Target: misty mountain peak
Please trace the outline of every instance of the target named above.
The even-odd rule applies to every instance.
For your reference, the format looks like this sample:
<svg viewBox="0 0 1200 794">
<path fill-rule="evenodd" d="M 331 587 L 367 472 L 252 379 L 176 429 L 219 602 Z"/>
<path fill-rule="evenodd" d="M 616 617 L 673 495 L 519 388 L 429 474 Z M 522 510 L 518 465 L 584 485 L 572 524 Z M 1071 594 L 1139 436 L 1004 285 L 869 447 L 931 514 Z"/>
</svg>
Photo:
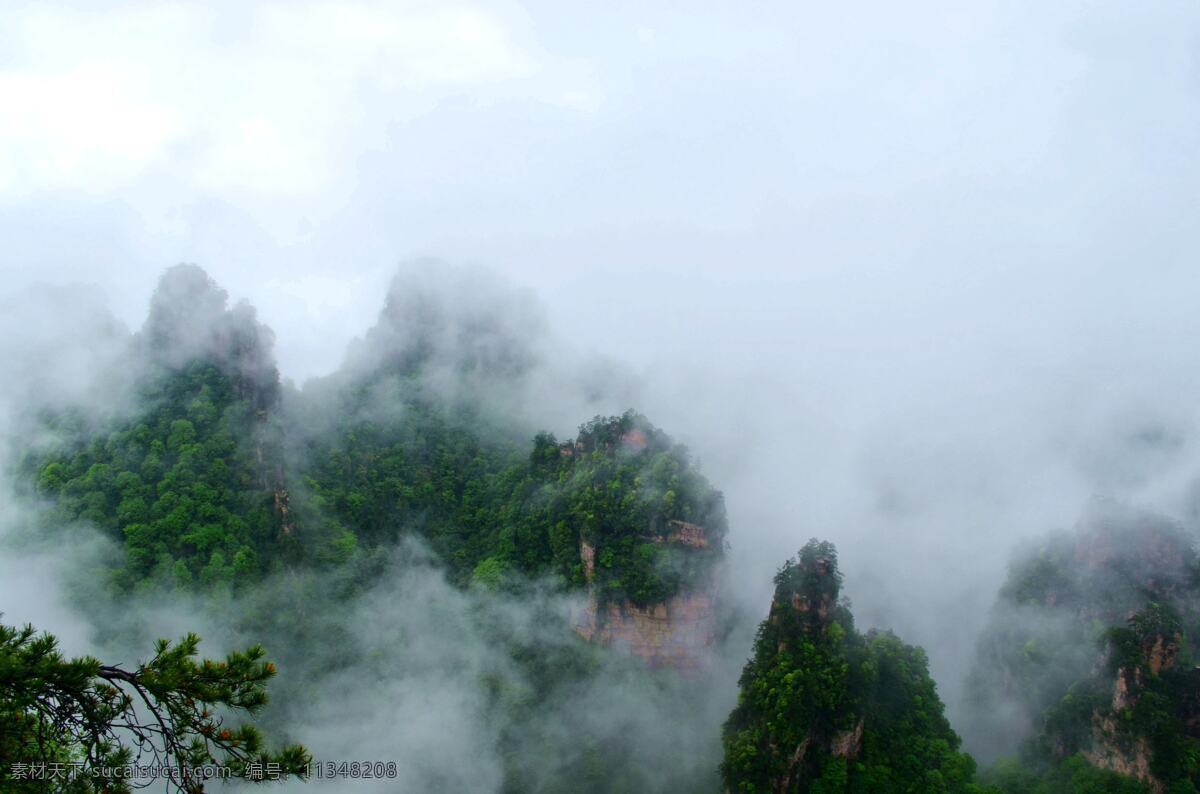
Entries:
<svg viewBox="0 0 1200 794">
<path fill-rule="evenodd" d="M 258 321 L 254 308 L 243 300 L 228 309 L 228 294 L 199 265 L 179 264 L 168 269 L 161 278 L 151 300 L 150 312 L 141 332 L 141 341 L 152 360 L 173 370 L 197 360 L 211 360 L 236 380 L 242 393 L 255 393 L 255 402 L 260 409 L 272 401 L 278 389 L 278 376 L 273 357 L 274 333 Z"/>
<path fill-rule="evenodd" d="M 906 644 L 890 632 L 857 632 L 848 606 L 837 602 L 841 581 L 834 544 L 813 539 L 779 570 L 769 617 L 760 625 L 753 656 L 742 671 L 739 700 L 724 727 L 724 759 L 721 769 L 726 791 L 793 792 L 842 791 L 972 791 L 973 761 L 958 751 L 960 740 L 948 723 L 922 649 Z"/>
<path fill-rule="evenodd" d="M 779 622 L 781 611 L 786 611 L 797 617 L 806 624 L 821 626 L 827 622 L 837 602 L 842 578 L 838 567 L 837 552 L 832 543 L 813 539 L 802 548 L 796 558 L 788 560 L 775 576 L 776 588 L 771 611 L 773 622 Z"/>
<path fill-rule="evenodd" d="M 420 374 L 428 380 L 487 382 L 519 379 L 540 361 L 539 346 L 546 333 L 544 316 L 535 299 L 527 292 L 516 290 L 485 271 L 426 261 L 400 270 L 391 283 L 377 323 L 350 352 L 349 363 L 356 370 L 390 369 L 404 375 Z"/>
<path fill-rule="evenodd" d="M 201 346 L 207 341 L 225 313 L 228 295 L 201 267 L 193 264 L 178 264 L 168 269 L 161 277 L 151 300 L 150 310 L 143 331 L 152 350 L 165 352 L 179 348 Z"/>
</svg>

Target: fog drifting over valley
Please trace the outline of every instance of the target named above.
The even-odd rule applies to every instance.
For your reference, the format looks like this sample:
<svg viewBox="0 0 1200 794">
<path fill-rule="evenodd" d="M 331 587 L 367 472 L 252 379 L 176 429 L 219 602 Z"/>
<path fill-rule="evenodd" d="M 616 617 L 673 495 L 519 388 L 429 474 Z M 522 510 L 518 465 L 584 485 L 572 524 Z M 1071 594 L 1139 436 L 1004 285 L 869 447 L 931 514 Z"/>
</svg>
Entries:
<svg viewBox="0 0 1200 794">
<path fill-rule="evenodd" d="M 0 427 L 9 439 L 32 400 L 93 398 L 119 407 L 122 385 L 104 379 L 118 343 L 142 325 L 158 274 L 177 261 L 196 262 L 275 333 L 279 370 L 296 388 L 335 371 L 379 316 L 393 274 L 446 270 L 446 305 L 470 308 L 478 295 L 505 295 L 506 334 L 526 335 L 545 365 L 514 405 L 562 437 L 593 415 L 636 408 L 689 447 L 726 498 L 730 519 L 727 595 L 748 614 L 709 708 L 718 724 L 737 693 L 732 686 L 749 634 L 768 608 L 773 571 L 812 535 L 836 542 L 859 626 L 884 626 L 924 648 L 953 722 L 965 671 L 1010 555 L 1022 540 L 1073 525 L 1097 496 L 1151 509 L 1195 527 L 1200 515 L 1200 371 L 1193 348 L 1200 335 L 1200 225 L 1200 9 L 1182 1 L 1141 8 L 1119 3 L 819 4 L 693 5 L 687 13 L 625 2 L 599 6 L 535 2 L 408 4 L 6 5 L 0 15 L 0 260 L 4 312 Z M 31 620 L 80 652 L 101 643 L 71 599 L 86 560 L 109 552 L 84 529 L 71 561 L 7 547 L 0 559 L 0 606 L 8 623 Z M 412 712 L 444 714 L 466 747 L 488 743 L 465 692 L 448 685 Z M 194 627 L 221 648 L 242 636 L 181 608 L 140 628 L 171 635 Z M 418 564 L 393 584 L 470 600 Z M 411 612 L 392 613 L 398 634 L 422 632 Z M 584 381 L 600 372 L 610 390 L 593 402 Z M 4 500 L 5 533 L 22 522 L 20 509 Z M 476 673 L 494 662 L 472 655 L 457 662 Z M 372 615 L 387 592 L 363 600 L 364 621 Z M 45 599 L 16 600 L 39 580 Z M 629 713 L 670 714 L 671 701 Z"/>
</svg>

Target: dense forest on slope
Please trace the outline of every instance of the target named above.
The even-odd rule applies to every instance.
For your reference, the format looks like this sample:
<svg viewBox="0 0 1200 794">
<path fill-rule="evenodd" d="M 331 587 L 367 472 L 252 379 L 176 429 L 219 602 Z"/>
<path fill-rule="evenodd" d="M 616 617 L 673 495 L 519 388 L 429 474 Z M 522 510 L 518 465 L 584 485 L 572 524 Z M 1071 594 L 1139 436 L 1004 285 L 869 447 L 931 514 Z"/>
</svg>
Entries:
<svg viewBox="0 0 1200 794">
<path fill-rule="evenodd" d="M 118 350 L 94 405 L 60 400 L 22 406 L 23 435 L 7 439 L 30 537 L 69 548 L 85 532 L 99 531 L 107 551 L 88 558 L 81 606 L 112 641 L 144 638 L 139 614 L 121 615 L 125 604 L 168 601 L 220 628 L 229 647 L 266 645 L 282 671 L 261 723 L 284 742 L 322 720 L 350 754 L 365 744 L 381 756 L 395 748 L 391 726 L 371 726 L 382 700 L 425 715 L 443 704 L 413 703 L 412 680 L 453 695 L 448 711 L 469 715 L 434 748 L 411 736 L 406 786 L 522 791 L 786 791 L 1189 792 L 1200 778 L 1200 688 L 1193 639 L 1200 628 L 1200 560 L 1194 538 L 1170 521 L 1105 505 L 1073 535 L 1053 535 L 1015 560 L 970 676 L 973 716 L 959 727 L 990 764 L 979 775 L 946 718 L 923 651 L 884 631 L 859 632 L 840 592 L 841 578 L 833 545 L 812 541 L 776 575 L 774 599 L 741 675 L 738 702 L 717 736 L 733 681 L 656 669 L 582 637 L 626 636 L 579 623 L 572 611 L 585 601 L 591 621 L 620 620 L 650 648 L 662 647 L 674 621 L 712 621 L 710 592 L 728 543 L 724 501 L 685 448 L 636 411 L 594 416 L 566 438 L 545 431 L 529 402 L 550 384 L 528 339 L 538 325 L 509 307 L 393 284 L 378 320 L 335 373 L 299 387 L 281 381 L 272 359 L 273 334 L 194 266 L 177 266 L 162 278 L 141 331 L 124 337 L 104 323 L 106 343 Z M 484 745 L 497 761 L 481 771 L 424 756 L 472 754 Z M 680 631 L 708 643 L 718 631 L 706 623 Z"/>
<path fill-rule="evenodd" d="M 118 588 L 233 584 L 253 581 L 270 569 L 291 563 L 341 565 L 414 532 L 425 538 L 460 580 L 499 585 L 510 571 L 524 576 L 555 575 L 568 585 L 584 585 L 579 543 L 584 539 L 596 549 L 595 585 L 601 597 L 647 604 L 663 601 L 706 571 L 721 552 L 726 530 L 722 496 L 697 472 L 685 450 L 635 412 L 586 422 L 577 437 L 560 442 L 547 432 L 521 443 L 512 428 L 497 427 L 475 403 L 440 399 L 424 380 L 429 344 L 409 341 L 367 371 L 336 379 L 331 399 L 338 421 L 313 429 L 302 421 L 314 409 L 299 392 L 283 392 L 270 358 L 270 335 L 244 306 L 226 311 L 224 294 L 197 267 L 179 266 L 165 275 L 135 349 L 148 363 L 137 380 L 137 408 L 102 427 L 87 426 L 69 412 L 48 417 L 49 429 L 63 439 L 54 451 L 24 460 L 39 495 L 53 502 L 48 523 L 82 520 L 103 528 L 124 543 L 125 563 L 114 575 Z M 670 520 L 701 524 L 712 541 L 705 549 L 679 549 L 662 543 Z M 469 358 L 455 363 L 466 371 L 488 366 L 506 376 L 513 366 Z"/>
<path fill-rule="evenodd" d="M 469 316 L 465 325 L 420 343 L 396 333 L 393 303 L 403 304 L 406 322 L 420 298 L 397 295 L 342 371 L 303 390 L 281 383 L 271 359 L 272 337 L 245 304 L 228 309 L 226 295 L 196 266 L 170 269 L 155 292 L 147 325 L 126 340 L 123 398 L 107 406 L 59 405 L 42 409 L 17 452 L 17 482 L 35 517 L 34 536 L 73 542 L 72 526 L 95 527 L 120 550 L 101 571 L 88 564 L 107 594 L 82 605 L 112 636 L 142 637 L 140 627 L 99 611 L 142 599 L 186 603 L 239 640 L 266 643 L 282 672 L 261 724 L 286 742 L 310 717 L 314 693 L 348 686 L 348 695 L 320 707 L 336 714 L 345 703 L 364 714 L 378 704 L 367 694 L 417 677 L 453 678 L 440 684 L 471 699 L 479 724 L 461 735 L 492 734 L 487 751 L 505 758 L 495 785 L 507 791 L 635 791 L 667 787 L 704 788 L 713 775 L 710 759 L 663 764 L 650 755 L 661 741 L 651 721 L 628 722 L 647 708 L 685 726 L 707 707 L 700 690 L 668 673 L 659 674 L 576 638 L 563 607 L 568 592 L 588 592 L 597 600 L 652 606 L 689 587 L 704 586 L 724 551 L 726 527 L 722 496 L 701 476 L 686 450 L 636 412 L 590 419 L 569 439 L 534 431 L 487 399 L 521 377 L 515 343 L 491 348 L 493 329 Z M 578 714 L 579 702 L 630 703 L 632 711 L 620 721 Z M 406 773 L 415 785 L 466 785 L 414 759 Z M 700 548 L 663 542 L 678 525 L 703 526 L 709 542 Z M 396 587 L 403 607 L 376 614 L 364 635 L 361 615 Z M 580 552 L 585 542 L 595 556 L 586 577 Z M 414 661 L 413 631 L 421 648 Z"/>
<path fill-rule="evenodd" d="M 134 418 L 116 423 L 108 432 L 92 433 L 72 422 L 71 415 L 54 417 L 48 425 L 67 439 L 47 461 L 32 461 L 39 495 L 53 501 L 54 509 L 45 516 L 48 524 L 80 520 L 105 529 L 123 541 L 127 559 L 115 577 L 119 588 L 152 587 L 168 581 L 184 588 L 194 583 L 210 585 L 258 576 L 265 562 L 282 558 L 286 537 L 281 534 L 281 516 L 273 507 L 269 466 L 256 458 L 266 440 L 265 409 L 254 409 L 252 401 L 239 397 L 237 384 L 217 361 L 196 361 L 170 372 L 152 375 L 141 391 L 148 408 Z"/>
<path fill-rule="evenodd" d="M 314 441 L 307 451 L 313 466 L 304 481 L 308 494 L 299 513 L 319 516 L 324 527 L 347 545 L 391 543 L 408 528 L 421 532 L 464 582 L 468 576 L 488 584 L 500 584 L 510 571 L 529 577 L 552 571 L 568 584 L 581 586 L 586 583 L 580 556 L 581 539 L 596 547 L 596 586 L 601 596 L 641 604 L 662 602 L 711 566 L 726 532 L 722 499 L 689 464 L 686 452 L 637 414 L 594 419 L 581 427 L 579 437 L 560 443 L 550 434 L 538 434 L 528 452 L 507 444 L 487 441 L 463 419 L 456 422 L 417 400 L 407 403 L 399 421 L 385 428 L 368 420 L 352 423 L 332 441 Z M 671 520 L 701 523 L 718 542 L 706 549 L 677 549 L 663 544 Z"/>
<path fill-rule="evenodd" d="M 977 662 L 970 679 L 972 718 L 968 725 L 993 752 L 1013 752 L 1015 741 L 1024 737 L 1017 763 L 1005 760 L 996 769 L 996 780 L 1007 791 L 1055 790 L 1044 781 L 1086 773 L 1115 791 L 1195 791 L 1200 778 L 1200 670 L 1194 642 L 1200 631 L 1200 566 L 1195 538 L 1169 519 L 1100 503 L 1073 533 L 1057 534 L 1026 550 L 1013 564 L 988 628 L 980 642 Z"/>
<path fill-rule="evenodd" d="M 972 783 L 975 770 L 971 757 L 958 751 L 960 741 L 946 719 L 922 650 L 905 644 L 890 632 L 857 633 L 849 608 L 839 600 L 841 577 L 833 544 L 812 540 L 779 570 L 769 616 L 760 626 L 752 655 L 741 676 L 739 701 L 724 728 L 725 757 L 720 770 L 728 792 L 882 792 L 889 791 L 956 792 L 980 790 Z"/>
<path fill-rule="evenodd" d="M 946 719 L 923 651 L 886 632 L 857 633 L 848 606 L 839 600 L 841 581 L 836 551 L 830 543 L 811 541 L 777 573 L 775 594 L 741 678 L 739 700 L 724 727 L 722 775 L 727 792 L 882 792 L 969 791 L 1003 794 L 1194 792 L 1200 762 L 1200 667 L 1189 642 L 1198 628 L 1196 543 L 1179 528 L 1166 520 L 1103 505 L 1075 536 L 1055 535 L 1015 560 L 970 679 L 974 712 L 970 725 L 985 750 L 1007 741 L 1009 752 L 1024 738 L 1017 756 L 1001 758 L 976 774 L 975 760 L 959 750 L 960 740 Z"/>
</svg>

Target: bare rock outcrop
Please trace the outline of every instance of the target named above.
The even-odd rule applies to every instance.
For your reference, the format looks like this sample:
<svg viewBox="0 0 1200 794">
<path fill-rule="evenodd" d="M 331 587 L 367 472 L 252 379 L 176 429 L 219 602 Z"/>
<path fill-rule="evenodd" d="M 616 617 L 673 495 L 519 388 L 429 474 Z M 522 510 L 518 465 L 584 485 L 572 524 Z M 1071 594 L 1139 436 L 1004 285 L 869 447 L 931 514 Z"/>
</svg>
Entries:
<svg viewBox="0 0 1200 794">
<path fill-rule="evenodd" d="M 622 649 L 644 660 L 650 667 L 666 667 L 693 674 L 703 670 L 706 650 L 715 642 L 715 581 L 710 578 L 700 586 L 679 593 L 662 603 L 640 607 L 628 600 L 600 605 L 594 590 L 589 592 L 586 602 L 572 620 L 574 631 L 587 640 Z M 668 535 L 661 542 L 699 548 L 706 548 L 709 542 L 701 526 L 678 521 L 670 521 Z M 580 555 L 586 581 L 590 583 L 595 577 L 595 548 L 584 539 L 580 544 Z"/>
</svg>

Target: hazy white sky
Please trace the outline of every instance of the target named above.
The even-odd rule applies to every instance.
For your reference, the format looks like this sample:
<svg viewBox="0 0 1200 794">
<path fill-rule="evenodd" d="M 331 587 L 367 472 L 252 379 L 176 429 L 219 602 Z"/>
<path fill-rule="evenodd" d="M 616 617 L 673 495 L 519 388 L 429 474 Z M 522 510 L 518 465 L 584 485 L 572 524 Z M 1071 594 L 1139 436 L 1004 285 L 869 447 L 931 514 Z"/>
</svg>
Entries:
<svg viewBox="0 0 1200 794">
<path fill-rule="evenodd" d="M 0 262 L 9 282 L 83 280 L 101 283 L 126 321 L 137 324 L 156 273 L 180 259 L 201 263 L 237 297 L 248 297 L 279 332 L 282 367 L 297 378 L 328 370 L 378 307 L 381 285 L 399 260 L 427 255 L 488 265 L 543 293 L 565 333 L 642 360 L 721 355 L 774 360 L 797 351 L 836 357 L 926 358 L 933 344 L 993 342 L 1017 319 L 1041 340 L 1098 331 L 1095 310 L 1154 287 L 1146 281 L 1190 277 L 1197 191 L 1197 10 L 1192 2 L 1159 3 L 1150 11 L 1120 3 L 711 4 L 579 3 L 8 3 L 0 12 Z"/>
<path fill-rule="evenodd" d="M 690 439 L 731 499 L 736 553 L 753 554 L 760 576 L 813 533 L 854 545 L 845 565 L 879 596 L 862 607 L 869 616 L 912 623 L 913 639 L 937 644 L 937 630 L 898 608 L 897 591 L 927 607 L 991 602 L 976 566 L 997 577 L 1010 538 L 1070 522 L 1090 493 L 1117 493 L 1181 512 L 1197 471 L 1200 183 L 1200 7 L 1190 0 L 1137 5 L 1123 2 L 575 3 L 553 2 L 9 3 L 0 6 L 0 274 L 9 290 L 37 281 L 98 283 L 129 326 L 140 324 L 156 275 L 175 261 L 197 262 L 276 330 L 282 371 L 297 380 L 335 368 L 347 341 L 371 324 L 396 262 L 426 255 L 487 266 L 542 296 L 555 329 L 572 343 L 670 374 L 646 407 L 656 421 Z M 972 570 L 934 580 L 923 566 Z"/>
</svg>

